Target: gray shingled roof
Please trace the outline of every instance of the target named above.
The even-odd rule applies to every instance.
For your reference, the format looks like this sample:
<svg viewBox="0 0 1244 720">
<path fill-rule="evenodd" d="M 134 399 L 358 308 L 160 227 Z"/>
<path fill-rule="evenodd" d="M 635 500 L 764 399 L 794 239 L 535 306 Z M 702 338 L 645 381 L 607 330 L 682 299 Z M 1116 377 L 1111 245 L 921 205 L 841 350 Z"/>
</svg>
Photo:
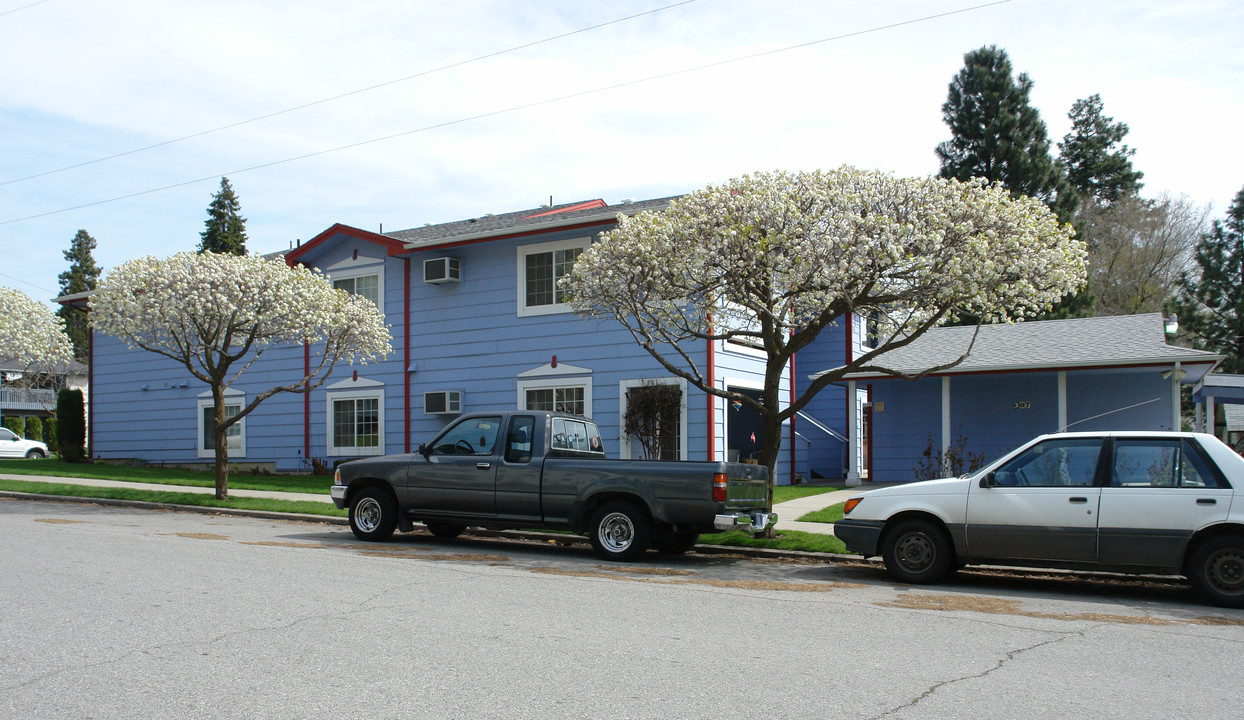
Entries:
<svg viewBox="0 0 1244 720">
<path fill-rule="evenodd" d="M 1078 368 L 1182 362 L 1204 364 L 1206 370 L 1223 356 L 1213 353 L 1168 345 L 1165 338 L 1163 317 L 1158 313 L 1040 321 L 982 326 L 969 356 L 957 366 L 940 374 L 956 374 L 1001 371 Z M 873 364 L 906 373 L 913 373 L 953 361 L 968 349 L 975 327 L 942 327 L 932 329 L 909 345 L 883 354 Z M 882 372 L 859 372 L 846 375 L 845 380 L 886 377 Z"/>
<path fill-rule="evenodd" d="M 563 209 L 593 201 L 582 201 L 438 224 L 387 233 L 383 234 L 407 244 L 412 249 L 425 246 L 540 229 L 544 227 L 610 219 L 619 214 L 633 215 L 646 210 L 660 210 L 666 207 L 673 197 L 663 198 L 567 211 Z"/>
</svg>

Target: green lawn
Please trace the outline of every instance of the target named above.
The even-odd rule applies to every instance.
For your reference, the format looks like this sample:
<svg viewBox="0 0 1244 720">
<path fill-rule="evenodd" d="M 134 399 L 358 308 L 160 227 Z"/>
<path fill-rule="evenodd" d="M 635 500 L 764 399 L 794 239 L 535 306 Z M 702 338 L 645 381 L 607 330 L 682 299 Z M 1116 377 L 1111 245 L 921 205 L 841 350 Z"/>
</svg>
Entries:
<svg viewBox="0 0 1244 720">
<path fill-rule="evenodd" d="M 735 546 L 788 550 L 809 552 L 846 553 L 844 543 L 835 536 L 784 530 L 779 528 L 776 533 L 778 538 L 771 540 L 754 538 L 751 534 L 738 531 L 700 535 L 699 544 Z"/>
<path fill-rule="evenodd" d="M 254 498 L 232 498 L 222 501 L 209 494 L 152 491 L 119 487 L 97 487 L 78 485 L 20 481 L 0 479 L 0 490 L 47 495 L 132 500 L 183 505 L 307 514 L 341 517 L 347 516 L 346 510 L 339 510 L 330 503 L 307 501 L 289 501 Z"/>
<path fill-rule="evenodd" d="M 843 489 L 839 487 L 831 487 L 796 485 L 788 485 L 784 486 L 775 486 L 773 501 L 775 504 L 804 497 L 816 495 Z"/>
<path fill-rule="evenodd" d="M 806 514 L 796 520 L 802 522 L 834 523 L 842 519 L 845 502 Z"/>
<path fill-rule="evenodd" d="M 92 478 L 132 482 L 154 483 L 180 486 L 215 487 L 214 474 L 210 472 L 161 467 L 114 465 L 99 463 L 68 463 L 55 459 L 1 459 L 0 473 L 77 478 Z M 328 494 L 332 480 L 329 476 L 297 475 L 263 475 L 231 472 L 228 479 L 230 488 L 252 490 Z"/>
</svg>

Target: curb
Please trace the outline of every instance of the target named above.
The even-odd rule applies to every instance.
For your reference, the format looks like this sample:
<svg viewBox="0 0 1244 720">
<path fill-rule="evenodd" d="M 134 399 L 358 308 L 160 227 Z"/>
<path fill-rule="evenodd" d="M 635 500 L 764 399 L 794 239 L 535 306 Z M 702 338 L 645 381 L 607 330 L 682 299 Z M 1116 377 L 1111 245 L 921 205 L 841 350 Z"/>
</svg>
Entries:
<svg viewBox="0 0 1244 720">
<path fill-rule="evenodd" d="M 308 523 L 349 526 L 349 519 L 332 516 L 185 505 L 132 500 L 24 493 L 11 491 L 0 491 L 0 498 L 32 501 L 105 506 L 256 518 Z M 736 554 L 759 558 L 816 560 L 826 562 L 860 562 L 860 556 L 853 555 L 719 545 L 696 545 L 691 552 L 706 555 L 723 555 Z M 522 540 L 537 542 L 555 542 L 580 545 L 589 544 L 589 539 L 580 535 L 518 530 L 491 530 L 472 526 L 463 534 L 476 537 Z"/>
</svg>

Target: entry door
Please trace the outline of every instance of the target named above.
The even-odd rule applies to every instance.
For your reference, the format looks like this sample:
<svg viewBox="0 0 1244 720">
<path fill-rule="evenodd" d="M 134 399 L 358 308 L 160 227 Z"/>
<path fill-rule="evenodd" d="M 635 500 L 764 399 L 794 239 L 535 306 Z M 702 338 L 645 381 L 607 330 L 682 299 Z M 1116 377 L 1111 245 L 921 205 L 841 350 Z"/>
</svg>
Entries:
<svg viewBox="0 0 1244 720">
<path fill-rule="evenodd" d="M 966 532 L 969 555 L 977 559 L 1022 560 L 1026 559 L 1092 563 L 1097 557 L 1097 523 L 1101 489 L 1095 484 L 1103 440 L 1090 438 L 1062 438 L 1039 443 L 1020 454 L 992 473 L 992 484 L 981 488 L 979 482 L 969 489 Z"/>
</svg>

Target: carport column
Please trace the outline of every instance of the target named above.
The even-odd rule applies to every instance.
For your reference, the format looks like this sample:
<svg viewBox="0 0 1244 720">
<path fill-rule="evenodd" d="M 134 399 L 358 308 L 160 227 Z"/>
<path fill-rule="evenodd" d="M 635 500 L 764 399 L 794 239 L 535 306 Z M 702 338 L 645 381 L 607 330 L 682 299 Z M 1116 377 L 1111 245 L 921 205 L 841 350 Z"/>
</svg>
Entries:
<svg viewBox="0 0 1244 720">
<path fill-rule="evenodd" d="M 1182 371 L 1180 362 L 1175 362 L 1171 375 L 1172 407 L 1172 431 L 1178 431 L 1182 430 L 1181 415 L 1181 391 L 1180 383 Z"/>
<path fill-rule="evenodd" d="M 1066 371 L 1058 371 L 1058 396 L 1057 400 L 1058 406 L 1057 432 L 1065 432 L 1067 427 L 1067 382 Z"/>
<path fill-rule="evenodd" d="M 1215 400 L 1213 395 L 1206 395 L 1206 428 L 1205 432 L 1216 435 L 1216 431 Z"/>
<path fill-rule="evenodd" d="M 942 440 L 942 449 L 941 447 L 943 462 L 947 457 L 951 443 L 951 402 L 950 385 L 951 381 L 950 376 L 942 376 L 942 396 L 941 400 L 942 418 L 942 428 L 941 432 Z M 939 476 L 942 474 L 939 469 Z"/>
<path fill-rule="evenodd" d="M 849 421 L 847 427 L 848 470 L 846 480 L 847 486 L 859 486 L 861 482 L 859 471 L 860 461 L 858 445 L 860 434 L 857 396 L 856 381 L 848 380 L 847 404 Z"/>
</svg>

